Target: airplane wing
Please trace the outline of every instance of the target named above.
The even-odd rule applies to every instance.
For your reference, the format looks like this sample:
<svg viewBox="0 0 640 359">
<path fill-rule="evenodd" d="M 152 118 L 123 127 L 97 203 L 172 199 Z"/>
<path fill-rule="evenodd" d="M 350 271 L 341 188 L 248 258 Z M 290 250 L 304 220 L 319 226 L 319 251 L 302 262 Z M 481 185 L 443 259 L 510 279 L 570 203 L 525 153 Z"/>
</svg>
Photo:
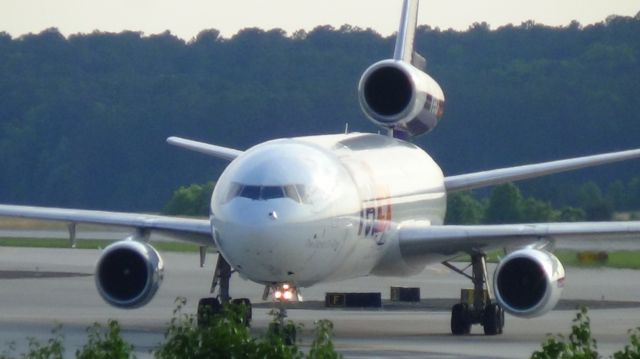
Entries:
<svg viewBox="0 0 640 359">
<path fill-rule="evenodd" d="M 448 193 L 467 190 L 536 177 L 583 168 L 636 158 L 640 157 L 640 149 L 629 150 L 575 158 L 520 166 L 478 172 L 460 175 L 445 177 L 445 188 Z"/>
<path fill-rule="evenodd" d="M 226 147 L 209 144 L 205 143 L 182 138 L 178 137 L 167 137 L 167 143 L 176 146 L 189 150 L 202 153 L 209 156 L 215 157 L 226 160 L 231 161 L 243 153 L 243 151 L 238 150 Z"/>
<path fill-rule="evenodd" d="M 640 250 L 640 221 L 624 222 L 586 222 L 486 225 L 442 225 L 432 226 L 428 222 L 418 221 L 411 221 L 400 224 L 399 229 L 399 244 L 402 253 L 409 253 L 415 256 L 436 253 L 451 258 L 464 253 L 486 252 L 497 249 L 503 249 L 511 250 L 525 247 L 559 249 L 588 250 Z"/>
<path fill-rule="evenodd" d="M 43 220 L 63 222 L 72 224 L 83 223 L 128 227 L 134 228 L 141 233 L 158 232 L 175 238 L 205 246 L 214 246 L 212 235 L 212 228 L 210 222 L 206 220 L 130 213 L 69 209 L 7 205 L 0 205 L 0 216 Z"/>
</svg>

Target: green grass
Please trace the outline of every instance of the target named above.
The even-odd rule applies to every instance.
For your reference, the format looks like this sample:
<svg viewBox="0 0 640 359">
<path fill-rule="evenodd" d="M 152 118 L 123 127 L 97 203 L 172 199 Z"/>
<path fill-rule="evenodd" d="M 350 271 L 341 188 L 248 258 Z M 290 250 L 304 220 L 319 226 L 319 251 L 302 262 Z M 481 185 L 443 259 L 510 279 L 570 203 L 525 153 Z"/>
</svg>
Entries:
<svg viewBox="0 0 640 359">
<path fill-rule="evenodd" d="M 578 260 L 578 252 L 566 250 L 553 252 L 565 266 L 573 267 L 592 268 L 604 267 L 613 268 L 640 269 L 640 251 L 625 251 L 609 252 L 607 261 L 603 263 L 583 263 Z M 47 248 L 70 248 L 70 242 L 65 239 L 40 239 L 18 238 L 2 238 L 0 241 L 0 247 L 24 247 Z M 158 250 L 168 252 L 178 252 L 195 253 L 199 251 L 199 246 L 194 244 L 182 242 L 151 241 L 152 245 Z M 107 240 L 78 240 L 75 248 L 88 249 L 97 249 L 104 248 L 114 242 Z M 497 262 L 499 258 L 504 256 L 500 250 L 489 254 L 488 259 L 489 262 Z M 457 259 L 457 261 L 465 262 L 470 260 L 468 256 L 464 256 Z"/>
<path fill-rule="evenodd" d="M 608 258 L 606 262 L 588 262 L 590 263 L 581 262 L 578 258 L 578 253 L 580 252 L 569 250 L 559 250 L 554 252 L 563 265 L 567 267 L 594 268 L 609 268 L 632 269 L 640 269 L 640 251 L 622 251 L 608 252 Z M 491 263 L 496 263 L 500 258 L 504 257 L 504 253 L 501 251 L 493 251 L 488 254 L 487 261 Z M 470 262 L 470 256 L 461 256 L 454 261 L 465 262 Z"/>
<path fill-rule="evenodd" d="M 2 238 L 0 241 L 0 247 L 24 247 L 47 248 L 71 248 L 69 240 L 63 239 L 41 239 L 19 238 Z M 152 241 L 153 247 L 161 251 L 180 252 L 198 252 L 200 246 L 189 243 L 178 242 Z M 107 240 L 86 240 L 78 240 L 75 248 L 88 249 L 97 249 L 104 248 L 114 242 Z"/>
<path fill-rule="evenodd" d="M 606 262 L 598 263 L 599 262 L 591 263 L 583 263 L 579 261 L 576 251 L 561 250 L 563 251 L 556 251 L 555 254 L 565 266 L 569 266 L 589 268 L 595 268 L 602 267 L 613 268 L 640 269 L 640 251 L 624 251 L 608 252 L 608 258 Z"/>
</svg>

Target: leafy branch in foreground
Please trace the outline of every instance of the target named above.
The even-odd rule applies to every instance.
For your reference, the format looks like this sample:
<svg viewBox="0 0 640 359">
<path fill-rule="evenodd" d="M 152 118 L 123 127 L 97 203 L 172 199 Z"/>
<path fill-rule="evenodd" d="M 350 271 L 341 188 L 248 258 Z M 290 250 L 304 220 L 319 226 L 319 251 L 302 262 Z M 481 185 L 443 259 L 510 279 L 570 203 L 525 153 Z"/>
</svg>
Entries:
<svg viewBox="0 0 640 359">
<path fill-rule="evenodd" d="M 81 359 L 132 359 L 137 357 L 133 354 L 134 346 L 124 340 L 121 335 L 121 329 L 119 323 L 114 320 L 109 320 L 106 328 L 97 323 L 87 329 L 88 337 L 88 343 L 84 345 L 82 349 L 76 351 L 76 358 Z"/>
<path fill-rule="evenodd" d="M 266 333 L 262 338 L 256 339 L 252 337 L 245 318 L 247 307 L 242 304 L 231 304 L 224 307 L 222 313 L 210 313 L 205 315 L 205 324 L 199 323 L 195 314 L 186 314 L 182 311 L 186 303 L 185 298 L 177 298 L 171 321 L 165 335 L 165 339 L 153 353 L 157 359 L 200 358 L 273 358 L 296 359 L 306 357 L 297 345 L 295 333 L 302 327 L 290 321 L 285 322 L 279 317 L 275 316 Z M 121 328 L 117 321 L 109 320 L 106 327 L 96 323 L 87 329 L 88 341 L 83 347 L 75 352 L 76 359 L 134 359 L 134 346 L 122 339 Z M 0 353 L 0 359 L 64 359 L 64 336 L 59 325 L 52 330 L 53 337 L 43 344 L 33 338 L 28 338 L 28 351 L 17 357 L 13 355 L 16 347 L 13 342 L 7 344 L 8 348 Z M 341 358 L 340 354 L 336 352 L 331 341 L 333 325 L 330 321 L 324 320 L 316 322 L 316 334 L 307 358 Z"/>
<path fill-rule="evenodd" d="M 305 356 L 296 344 L 295 332 L 302 328 L 291 321 L 286 322 L 275 316 L 266 333 L 262 338 L 253 338 L 244 319 L 246 307 L 241 304 L 237 305 L 232 304 L 226 305 L 221 313 L 211 313 L 205 314 L 205 325 L 198 325 L 197 315 L 191 314 L 186 314 L 182 311 L 186 303 L 185 299 L 179 297 L 172 319 L 165 335 L 165 340 L 155 352 L 155 357 L 159 359 L 188 358 L 286 358 L 297 359 Z M 327 321 L 319 321 L 316 325 L 316 336 L 311 346 L 308 358 L 337 358 L 341 357 L 335 350 L 331 341 L 332 333 L 332 324 Z"/>
<path fill-rule="evenodd" d="M 551 335 L 542 345 L 542 349 L 533 353 L 531 359 L 597 359 L 601 358 L 597 350 L 597 342 L 591 335 L 590 320 L 587 307 L 581 307 L 574 320 L 571 333 L 567 339 L 563 334 Z M 630 339 L 630 344 L 620 351 L 614 353 L 610 358 L 617 359 L 640 359 L 640 328 L 629 331 Z"/>
<path fill-rule="evenodd" d="M 65 350 L 64 345 L 64 336 L 62 332 L 62 325 L 57 325 L 52 330 L 53 338 L 48 339 L 46 343 L 42 343 L 32 337 L 28 337 L 28 352 L 20 356 L 21 359 L 63 359 Z M 0 353 L 0 359 L 16 359 L 12 354 L 15 350 L 15 343 L 9 343 L 9 348 Z"/>
</svg>

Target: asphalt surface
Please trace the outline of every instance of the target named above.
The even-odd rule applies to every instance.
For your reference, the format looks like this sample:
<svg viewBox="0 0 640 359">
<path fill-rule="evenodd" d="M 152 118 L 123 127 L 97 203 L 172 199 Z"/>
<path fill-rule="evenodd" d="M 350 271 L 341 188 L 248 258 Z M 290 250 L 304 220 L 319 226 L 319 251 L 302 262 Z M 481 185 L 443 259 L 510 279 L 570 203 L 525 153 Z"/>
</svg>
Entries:
<svg viewBox="0 0 640 359">
<path fill-rule="evenodd" d="M 311 344 L 313 323 L 318 319 L 330 319 L 335 325 L 335 346 L 348 358 L 528 358 L 549 333 L 569 333 L 577 304 L 589 304 L 592 330 L 601 354 L 606 356 L 623 347 L 628 340 L 627 330 L 640 326 L 640 272 L 629 270 L 567 268 L 567 281 L 562 301 L 556 310 L 542 317 L 528 320 L 507 316 L 504 335 L 487 337 L 482 334 L 482 327 L 474 327 L 471 335 L 458 337 L 449 334 L 450 306 L 458 296 L 460 288 L 469 286 L 468 280 L 441 266 L 426 268 L 421 275 L 408 278 L 384 278 L 370 277 L 322 285 L 301 290 L 305 300 L 304 309 L 292 309 L 288 311 L 290 319 L 303 324 L 302 348 Z M 68 356 L 73 357 L 74 351 L 85 343 L 87 327 L 96 322 L 105 323 L 109 319 L 118 319 L 124 330 L 124 337 L 135 345 L 139 357 L 152 357 L 149 353 L 161 341 L 178 297 L 187 298 L 186 312 L 194 312 L 199 298 L 208 295 L 215 257 L 209 256 L 204 268 L 199 268 L 199 254 L 163 253 L 166 268 L 165 281 L 153 301 L 143 308 L 132 310 L 115 309 L 104 303 L 95 291 L 93 267 L 99 255 L 99 250 L 17 248 L 4 247 L 0 249 L 0 343 L 14 342 L 18 353 L 26 349 L 28 336 L 43 341 L 51 337 L 51 329 L 58 323 L 62 324 Z M 379 292 L 388 300 L 391 286 L 421 287 L 422 302 L 418 304 L 399 304 L 386 301 L 384 309 L 326 309 L 321 305 L 326 292 Z M 262 302 L 262 287 L 233 275 L 231 296 L 249 298 L 255 303 Z M 270 303 L 256 304 L 252 329 L 257 336 L 264 332 L 270 320 Z"/>
</svg>

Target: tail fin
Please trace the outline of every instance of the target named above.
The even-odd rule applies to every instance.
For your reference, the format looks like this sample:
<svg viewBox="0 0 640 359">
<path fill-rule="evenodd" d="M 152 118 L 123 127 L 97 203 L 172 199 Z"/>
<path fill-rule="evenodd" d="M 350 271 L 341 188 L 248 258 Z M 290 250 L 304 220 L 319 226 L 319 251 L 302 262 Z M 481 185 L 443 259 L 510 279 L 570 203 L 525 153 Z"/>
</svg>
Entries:
<svg viewBox="0 0 640 359">
<path fill-rule="evenodd" d="M 417 21 L 419 5 L 419 0 L 404 0 L 399 30 L 397 35 L 394 53 L 394 60 L 398 60 L 406 62 L 423 71 L 426 69 L 426 60 L 414 50 L 415 34 L 417 26 Z"/>
<path fill-rule="evenodd" d="M 436 126 L 443 114 L 445 101 L 444 95 L 438 83 L 425 72 L 426 60 L 415 51 L 414 44 L 416 34 L 418 10 L 418 0 L 404 0 L 399 29 L 397 36 L 393 59 L 382 60 L 372 65 L 363 73 L 358 86 L 359 101 L 364 114 L 375 124 L 388 130 L 390 135 L 399 138 L 408 138 L 418 136 L 429 132 Z"/>
</svg>

